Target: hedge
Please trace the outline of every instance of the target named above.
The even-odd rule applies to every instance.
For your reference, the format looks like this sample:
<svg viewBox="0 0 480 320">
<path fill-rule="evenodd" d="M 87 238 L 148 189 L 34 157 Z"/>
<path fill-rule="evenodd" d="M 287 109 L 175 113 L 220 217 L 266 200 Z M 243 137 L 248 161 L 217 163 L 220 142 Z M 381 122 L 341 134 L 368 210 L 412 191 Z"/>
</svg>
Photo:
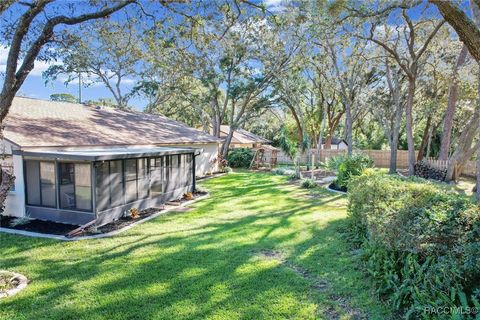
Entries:
<svg viewBox="0 0 480 320">
<path fill-rule="evenodd" d="M 348 186 L 349 192 L 348 212 L 350 225 L 348 233 L 355 244 L 361 247 L 366 268 L 376 285 L 379 294 L 393 304 L 395 308 L 403 310 L 407 318 L 442 319 L 461 318 L 475 318 L 467 311 L 480 307 L 480 207 L 469 197 L 461 195 L 445 186 L 418 178 L 406 178 L 367 171 L 363 175 L 353 178 Z M 453 308 L 462 306 L 464 314 L 454 314 L 438 308 Z"/>
<path fill-rule="evenodd" d="M 252 149 L 246 148 L 233 148 L 235 149 L 230 149 L 227 156 L 228 165 L 231 167 L 236 168 L 247 168 L 249 167 L 254 155 L 254 151 Z"/>
</svg>

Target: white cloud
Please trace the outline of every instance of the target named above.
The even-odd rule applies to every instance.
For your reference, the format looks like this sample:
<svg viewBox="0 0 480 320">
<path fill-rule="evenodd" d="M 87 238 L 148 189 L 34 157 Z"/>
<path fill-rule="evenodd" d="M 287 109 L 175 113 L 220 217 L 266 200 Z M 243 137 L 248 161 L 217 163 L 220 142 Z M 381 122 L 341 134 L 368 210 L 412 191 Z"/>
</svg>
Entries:
<svg viewBox="0 0 480 320">
<path fill-rule="evenodd" d="M 280 12 L 285 10 L 286 8 L 285 4 L 289 1 L 285 0 L 264 0 L 264 3 L 267 9 L 272 12 Z"/>
<path fill-rule="evenodd" d="M 50 61 L 48 62 L 36 60 L 34 64 L 34 69 L 28 74 L 31 76 L 42 76 L 42 72 L 46 71 L 50 66 L 56 64 L 60 64 L 61 62 Z M 9 48 L 1 47 L 0 48 L 0 72 L 4 73 L 6 69 L 6 65 L 8 57 Z M 19 61 L 19 66 L 21 62 L 22 61 Z"/>
</svg>

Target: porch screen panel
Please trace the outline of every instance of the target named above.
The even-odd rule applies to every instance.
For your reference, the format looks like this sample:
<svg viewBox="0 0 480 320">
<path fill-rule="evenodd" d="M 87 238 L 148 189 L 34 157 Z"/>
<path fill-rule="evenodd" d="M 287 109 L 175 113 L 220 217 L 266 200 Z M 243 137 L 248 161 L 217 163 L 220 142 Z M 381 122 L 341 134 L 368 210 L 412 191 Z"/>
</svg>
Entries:
<svg viewBox="0 0 480 320">
<path fill-rule="evenodd" d="M 151 158 L 150 161 L 150 188 L 151 196 L 153 197 L 161 195 L 163 192 L 163 187 L 164 183 L 163 179 L 164 173 L 163 175 L 164 168 L 163 161 L 164 157 L 160 157 L 156 158 Z"/>
<path fill-rule="evenodd" d="M 32 205 L 41 205 L 40 190 L 40 176 L 39 161 L 26 161 L 26 177 L 27 199 L 27 204 Z"/>
<path fill-rule="evenodd" d="M 91 187 L 91 168 L 89 163 L 75 163 L 75 190 L 76 208 L 82 210 L 92 210 Z"/>
<path fill-rule="evenodd" d="M 137 160 L 135 159 L 127 159 L 129 160 L 125 160 L 125 193 L 126 203 L 134 202 L 137 198 Z"/>
<path fill-rule="evenodd" d="M 193 176 L 192 169 L 193 163 L 192 154 L 186 154 L 185 156 L 184 154 L 185 160 L 185 168 L 184 168 L 186 176 L 186 184 L 189 185 L 193 183 Z"/>
<path fill-rule="evenodd" d="M 138 158 L 137 169 L 137 193 L 138 199 L 144 199 L 148 197 L 149 193 L 149 186 L 148 163 L 148 159 L 146 158 L 140 158 L 139 160 Z"/>
<path fill-rule="evenodd" d="M 40 164 L 40 169 L 41 195 L 42 205 L 50 207 L 56 207 L 56 202 L 55 169 L 55 162 L 45 162 L 41 161 Z"/>
<path fill-rule="evenodd" d="M 179 183 L 179 176 L 180 168 L 179 168 L 181 164 L 180 157 L 179 155 L 173 155 L 168 158 L 170 158 L 169 167 L 169 177 L 167 183 L 167 184 L 169 191 L 174 191 Z"/>
<path fill-rule="evenodd" d="M 123 168 L 121 160 L 110 161 L 110 172 L 109 176 L 111 200 L 111 206 L 114 207 L 119 206 L 124 204 L 123 185 L 122 177 L 123 175 Z"/>
<path fill-rule="evenodd" d="M 74 181 L 75 177 L 74 170 L 74 163 L 59 163 L 59 174 L 60 204 L 60 208 L 65 209 L 75 209 L 75 192 Z"/>
<path fill-rule="evenodd" d="M 109 172 L 109 162 L 104 162 L 96 164 L 96 202 L 97 210 L 100 211 L 106 210 L 110 205 L 110 196 L 109 181 L 110 177 Z"/>
</svg>

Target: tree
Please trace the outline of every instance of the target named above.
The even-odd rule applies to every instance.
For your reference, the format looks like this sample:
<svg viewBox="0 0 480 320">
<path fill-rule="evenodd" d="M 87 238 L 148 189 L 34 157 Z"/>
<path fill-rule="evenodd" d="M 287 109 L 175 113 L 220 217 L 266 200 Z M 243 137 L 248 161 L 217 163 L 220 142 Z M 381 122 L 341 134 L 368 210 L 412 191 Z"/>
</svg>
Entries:
<svg viewBox="0 0 480 320">
<path fill-rule="evenodd" d="M 439 160 L 447 160 L 449 155 L 451 135 L 454 117 L 457 104 L 459 87 L 458 82 L 459 82 L 458 75 L 459 69 L 465 64 L 468 52 L 467 48 L 464 44 L 459 54 L 455 65 L 452 72 L 449 89 L 448 98 L 448 103 L 444 118 L 440 152 L 439 153 Z"/>
<path fill-rule="evenodd" d="M 458 5 L 451 1 L 437 0 L 428 0 L 432 3 L 435 4 L 446 21 L 454 28 L 462 42 L 465 44 L 473 58 L 478 62 L 480 62 L 480 30 L 473 20 L 468 17 L 467 15 Z M 475 0 L 471 0 L 472 11 L 477 10 L 479 5 L 475 5 Z"/>
<path fill-rule="evenodd" d="M 401 16 L 405 24 L 396 27 L 396 32 L 392 33 L 393 39 L 387 39 L 390 41 L 381 40 L 375 36 L 375 31 L 377 26 L 374 22 L 370 28 L 369 36 L 360 38 L 367 39 L 382 47 L 399 66 L 404 73 L 408 81 L 407 101 L 405 110 L 406 122 L 406 129 L 408 148 L 408 171 L 409 175 L 413 175 L 414 171 L 415 157 L 415 147 L 413 135 L 413 110 L 416 87 L 416 83 L 419 73 L 419 69 L 422 62 L 420 60 L 426 51 L 428 46 L 445 22 L 445 20 L 436 21 L 435 19 L 424 19 L 413 22 L 406 9 L 401 9 Z M 423 41 L 419 45 L 418 40 L 422 38 L 421 32 L 423 35 Z M 427 22 L 431 27 L 427 29 L 425 26 Z M 401 55 L 403 49 L 405 49 L 406 55 Z M 406 46 L 403 48 L 398 46 L 403 43 Z M 389 26 L 385 26 L 386 31 Z"/>
<path fill-rule="evenodd" d="M 47 9 L 56 2 L 53 0 L 39 0 L 32 2 L 18 2 L 16 9 L 24 8 L 24 10 L 13 24 L 11 38 L 9 42 L 9 48 L 3 85 L 0 94 L 0 122 L 3 122 L 8 113 L 15 95 L 19 90 L 30 72 L 33 70 L 36 59 L 42 52 L 44 46 L 53 41 L 59 34 L 55 27 L 65 25 L 70 26 L 82 23 L 86 21 L 107 17 L 113 13 L 122 9 L 128 5 L 137 2 L 134 0 L 126 0 L 117 2 L 113 5 L 103 4 L 93 5 L 89 8 L 92 12 L 66 15 L 61 12 L 58 8 Z M 81 12 L 82 10 L 75 6 L 71 6 L 73 12 Z M 47 50 L 43 52 L 46 55 L 50 54 Z M 48 15 L 48 19 L 43 18 Z"/>
<path fill-rule="evenodd" d="M 54 94 L 51 94 L 50 96 L 50 100 L 54 101 L 58 101 L 74 103 L 78 102 L 77 98 L 74 96 L 70 94 L 66 93 L 58 93 Z"/>
<path fill-rule="evenodd" d="M 399 68 L 393 68 L 389 57 L 382 57 L 383 49 L 378 54 L 378 59 L 383 62 L 383 71 L 385 75 L 385 81 L 383 85 L 378 88 L 373 94 L 374 98 L 370 106 L 371 113 L 381 126 L 388 141 L 390 148 L 390 154 L 389 173 L 393 174 L 397 172 L 397 153 L 401 126 L 405 103 L 404 95 L 404 79 Z"/>
<path fill-rule="evenodd" d="M 61 10 L 53 5 L 58 4 L 55 0 L 39 0 L 30 2 L 26 1 L 19 2 L 7 0 L 0 4 L 0 14 L 4 14 L 13 8 L 18 11 L 18 18 L 14 21 L 7 20 L 7 25 L 3 29 L 3 34 L 7 40 L 5 44 L 9 46 L 3 84 L 0 94 L 0 124 L 4 121 L 9 111 L 15 96 L 34 67 L 37 57 L 47 61 L 54 55 L 54 51 L 42 50 L 60 36 L 59 26 L 72 26 L 88 21 L 106 17 L 135 2 L 135 0 L 116 1 L 113 5 L 100 1 L 87 5 L 88 11 L 83 13 L 81 8 L 73 4 L 69 4 Z M 3 210 L 4 203 L 9 190 L 13 185 L 14 179 L 12 174 L 2 169 L 2 179 L 0 185 L 0 206 Z M 70 9 L 70 14 L 61 12 Z"/>
<path fill-rule="evenodd" d="M 132 91 L 125 93 L 123 85 L 125 81 L 133 82 L 139 72 L 142 53 L 140 30 L 140 25 L 136 19 L 130 18 L 121 22 L 111 21 L 99 21 L 81 26 L 77 31 L 62 42 L 59 55 L 62 59 L 62 64 L 53 65 L 43 74 L 47 81 L 54 80 L 60 75 L 67 75 L 66 84 L 77 78 L 79 73 L 87 76 L 83 84 L 87 86 L 98 83 L 104 85 L 112 95 L 118 108 L 123 109 L 128 108 L 128 102 L 132 95 Z"/>
<path fill-rule="evenodd" d="M 336 78 L 340 85 L 340 93 L 345 109 L 345 124 L 346 138 L 348 146 L 348 154 L 351 155 L 353 150 L 353 109 L 362 89 L 372 80 L 372 74 L 368 68 L 368 64 L 364 57 L 364 53 L 367 43 L 360 40 L 353 40 L 350 38 L 336 40 L 334 45 L 332 42 L 327 42 L 329 55 L 335 71 Z M 341 59 L 337 58 L 341 55 Z"/>
</svg>

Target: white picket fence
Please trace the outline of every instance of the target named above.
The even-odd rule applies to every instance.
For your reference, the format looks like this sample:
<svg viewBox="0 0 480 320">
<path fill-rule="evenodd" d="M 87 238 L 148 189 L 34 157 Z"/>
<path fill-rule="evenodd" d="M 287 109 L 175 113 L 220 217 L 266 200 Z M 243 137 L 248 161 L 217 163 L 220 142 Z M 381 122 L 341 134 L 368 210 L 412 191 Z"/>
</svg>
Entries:
<svg viewBox="0 0 480 320">
<path fill-rule="evenodd" d="M 468 176 L 475 176 L 476 174 L 476 165 L 475 161 L 467 161 L 463 169 L 463 170 L 462 174 Z M 423 159 L 432 166 L 439 169 L 447 169 L 448 165 L 448 161 L 444 160 L 439 160 L 432 158 Z"/>
</svg>

